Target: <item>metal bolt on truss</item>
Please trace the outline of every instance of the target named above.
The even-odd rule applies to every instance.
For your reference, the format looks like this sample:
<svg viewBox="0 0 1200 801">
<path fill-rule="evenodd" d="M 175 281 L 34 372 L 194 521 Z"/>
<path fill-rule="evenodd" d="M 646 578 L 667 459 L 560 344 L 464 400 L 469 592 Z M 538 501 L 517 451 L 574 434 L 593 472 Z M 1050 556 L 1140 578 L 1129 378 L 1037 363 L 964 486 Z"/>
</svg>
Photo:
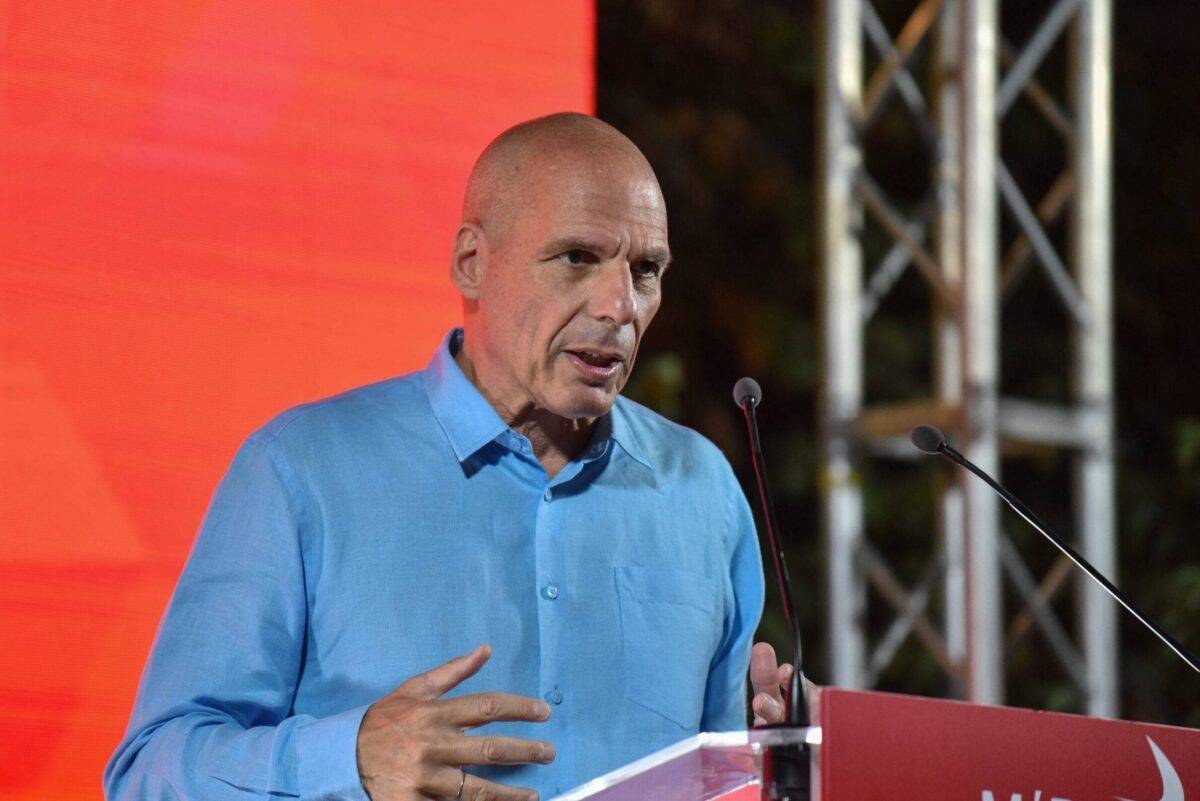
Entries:
<svg viewBox="0 0 1200 801">
<path fill-rule="evenodd" d="M 955 434 L 961 451 L 987 471 L 998 474 L 1002 442 L 1021 441 L 1069 449 L 1073 457 L 1076 537 L 1084 554 L 1110 576 L 1115 567 L 1111 297 L 1111 127 L 1110 72 L 1111 0 L 1050 1 L 1038 26 L 1020 48 L 1005 42 L 999 31 L 1000 0 L 920 0 L 896 36 L 891 36 L 872 0 L 825 0 L 819 122 L 820 265 L 823 282 L 823 396 L 824 524 L 828 547 L 828 625 L 833 683 L 856 688 L 875 685 L 907 637 L 915 637 L 970 701 L 1003 703 L 1005 651 L 1035 627 L 1083 697 L 1090 715 L 1117 714 L 1116 608 L 1098 587 L 1082 585 L 1080 630 L 1072 637 L 1050 604 L 1072 573 L 1061 560 L 1039 580 L 1001 530 L 1000 503 L 988 488 L 964 475 L 939 494 L 939 529 L 926 570 L 914 586 L 906 587 L 868 536 L 858 478 L 861 459 L 907 453 L 900 440 L 918 422 L 932 422 Z M 1000 306 L 1017 281 L 1029 279 L 1035 265 L 1064 310 L 1074 347 L 1072 402 L 1063 406 L 1000 396 Z M 931 290 L 934 368 L 929 399 L 901 405 L 866 405 L 864 332 L 896 283 L 911 266 Z M 903 209 L 866 169 L 866 136 L 890 103 L 903 104 L 934 164 L 929 194 Z M 1067 143 L 1068 163 L 1039 202 L 1028 201 L 999 151 L 999 135 L 1008 111 L 1023 97 Z M 1062 103 L 1036 76 L 1051 49 L 1063 36 L 1070 36 L 1068 98 Z M 865 624 L 867 599 L 874 590 L 895 613 L 883 636 L 869 644 Z M 869 223 L 886 234 L 892 246 L 868 274 L 864 269 L 864 228 Z M 1006 574 L 1023 607 L 1005 630 L 1002 577 Z M 1046 231 L 1069 213 L 1069 253 L 1061 256 Z M 1020 234 L 1001 252 L 1000 214 L 1006 214 Z M 914 74 L 914 55 L 928 46 L 928 77 Z M 942 604 L 940 624 L 932 621 L 931 598 L 939 587 Z M 868 46 L 879 62 L 866 76 Z"/>
</svg>

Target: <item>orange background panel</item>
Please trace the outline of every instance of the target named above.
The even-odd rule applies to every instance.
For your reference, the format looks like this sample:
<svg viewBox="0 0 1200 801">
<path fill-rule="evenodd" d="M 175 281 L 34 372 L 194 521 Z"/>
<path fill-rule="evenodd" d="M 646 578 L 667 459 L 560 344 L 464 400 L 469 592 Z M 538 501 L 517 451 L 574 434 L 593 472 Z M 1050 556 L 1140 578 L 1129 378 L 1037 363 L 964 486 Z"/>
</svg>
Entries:
<svg viewBox="0 0 1200 801">
<path fill-rule="evenodd" d="M 420 367 L 460 311 L 447 279 L 449 250 L 469 165 L 491 137 L 515 121 L 556 110 L 592 108 L 594 13 L 590 2 L 300 2 L 296 0 L 127 0 L 123 2 L 12 0 L 0 7 L 0 644 L 0 799 L 99 798 L 102 766 L 122 734 L 153 633 L 216 482 L 244 436 L 286 406 Z"/>
</svg>

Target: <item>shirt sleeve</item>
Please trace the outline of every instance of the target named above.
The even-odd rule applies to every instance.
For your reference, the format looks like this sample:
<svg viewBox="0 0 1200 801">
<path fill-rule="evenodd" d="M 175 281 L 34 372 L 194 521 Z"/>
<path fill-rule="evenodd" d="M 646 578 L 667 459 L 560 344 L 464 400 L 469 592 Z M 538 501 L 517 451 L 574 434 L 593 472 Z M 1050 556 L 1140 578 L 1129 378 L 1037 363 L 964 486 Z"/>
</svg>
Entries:
<svg viewBox="0 0 1200 801">
<path fill-rule="evenodd" d="M 726 554 L 728 569 L 726 580 L 726 611 L 722 640 L 709 668 L 701 728 L 705 731 L 741 730 L 748 727 L 747 678 L 753 637 L 762 615 L 765 589 L 762 562 L 757 533 L 749 504 L 729 464 L 721 457 L 726 503 Z"/>
<path fill-rule="evenodd" d="M 295 478 L 272 440 L 258 433 L 245 442 L 218 487 L 163 618 L 141 680 L 127 732 L 107 764 L 102 780 L 108 801 L 197 800 L 230 801 L 279 796 L 328 801 L 368 801 L 357 772 L 357 733 L 366 706 L 321 718 L 291 712 L 300 671 L 307 624 L 307 605 L 300 535 L 305 513 Z"/>
</svg>

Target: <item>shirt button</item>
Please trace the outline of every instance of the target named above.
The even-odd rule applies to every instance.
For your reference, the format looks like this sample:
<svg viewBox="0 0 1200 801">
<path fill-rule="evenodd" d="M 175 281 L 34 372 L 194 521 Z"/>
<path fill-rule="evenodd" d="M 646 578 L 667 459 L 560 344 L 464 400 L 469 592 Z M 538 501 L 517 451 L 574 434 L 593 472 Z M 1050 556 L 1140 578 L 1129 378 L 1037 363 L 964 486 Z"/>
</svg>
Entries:
<svg viewBox="0 0 1200 801">
<path fill-rule="evenodd" d="M 548 489 L 543 492 L 543 500 L 546 502 L 551 502 L 553 495 L 552 490 Z"/>
<path fill-rule="evenodd" d="M 553 600 L 557 598 L 559 593 L 557 586 L 555 584 L 551 583 L 542 588 L 541 595 L 548 600 Z"/>
<path fill-rule="evenodd" d="M 562 704 L 563 699 L 563 694 L 558 689 L 554 689 L 544 696 L 547 701 L 556 705 Z"/>
</svg>

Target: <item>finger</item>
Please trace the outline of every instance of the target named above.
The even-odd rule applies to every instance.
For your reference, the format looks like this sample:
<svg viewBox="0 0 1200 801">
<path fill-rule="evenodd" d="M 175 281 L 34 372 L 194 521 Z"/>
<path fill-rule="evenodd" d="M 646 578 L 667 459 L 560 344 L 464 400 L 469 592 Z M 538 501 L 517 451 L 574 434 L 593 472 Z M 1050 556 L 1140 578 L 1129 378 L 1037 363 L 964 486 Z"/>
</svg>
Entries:
<svg viewBox="0 0 1200 801">
<path fill-rule="evenodd" d="M 790 687 L 792 676 L 794 672 L 794 667 L 790 664 L 786 663 L 778 667 L 778 684 L 783 687 Z"/>
<path fill-rule="evenodd" d="M 461 796 L 462 801 L 537 801 L 538 793 L 532 789 L 515 787 L 488 781 L 467 773 Z M 453 799 L 458 787 L 448 796 Z"/>
<path fill-rule="evenodd" d="M 757 643 L 752 647 L 750 672 L 752 685 L 756 693 L 767 693 L 782 702 L 778 677 L 778 668 L 775 652 L 772 646 L 767 643 Z"/>
<path fill-rule="evenodd" d="M 457 767 L 443 765 L 432 769 L 422 775 L 425 780 L 420 782 L 418 786 L 422 794 L 421 798 L 430 797 L 436 799 L 456 799 L 462 786 L 463 794 L 465 798 L 465 773 Z"/>
<path fill-rule="evenodd" d="M 412 677 L 403 683 L 394 693 L 408 697 L 431 700 L 442 695 L 479 671 L 490 657 L 492 648 L 484 643 L 468 653 L 450 660 L 425 672 Z"/>
<path fill-rule="evenodd" d="M 496 692 L 485 692 L 462 696 L 437 702 L 439 719 L 458 728 L 473 727 L 496 721 L 520 721 L 541 722 L 550 718 L 550 706 L 543 701 L 525 696 Z"/>
<path fill-rule="evenodd" d="M 535 791 L 489 782 L 458 769 L 444 766 L 430 773 L 430 779 L 421 785 L 422 797 L 446 800 L 461 799 L 465 801 L 476 799 L 504 799 L 514 801 L 536 801 L 537 795 Z"/>
<path fill-rule="evenodd" d="M 454 735 L 432 748 L 433 757 L 444 764 L 456 765 L 509 764 L 547 764 L 555 759 L 556 751 L 552 744 L 544 741 L 498 736 L 476 736 Z"/>
<path fill-rule="evenodd" d="M 776 697 L 780 698 L 785 711 L 790 702 L 791 684 L 791 678 L 794 671 L 793 667 L 786 663 L 778 667 L 777 674 L 778 681 L 776 685 L 780 691 Z"/>
<path fill-rule="evenodd" d="M 782 702 L 765 693 L 758 693 L 752 701 L 752 708 L 756 716 L 760 717 L 767 723 L 781 723 L 784 719 L 785 708 Z"/>
<path fill-rule="evenodd" d="M 767 694 L 762 693 L 756 695 L 752 703 L 752 708 L 757 717 L 761 717 L 766 724 L 783 723 L 786 710 L 783 703 Z"/>
</svg>

